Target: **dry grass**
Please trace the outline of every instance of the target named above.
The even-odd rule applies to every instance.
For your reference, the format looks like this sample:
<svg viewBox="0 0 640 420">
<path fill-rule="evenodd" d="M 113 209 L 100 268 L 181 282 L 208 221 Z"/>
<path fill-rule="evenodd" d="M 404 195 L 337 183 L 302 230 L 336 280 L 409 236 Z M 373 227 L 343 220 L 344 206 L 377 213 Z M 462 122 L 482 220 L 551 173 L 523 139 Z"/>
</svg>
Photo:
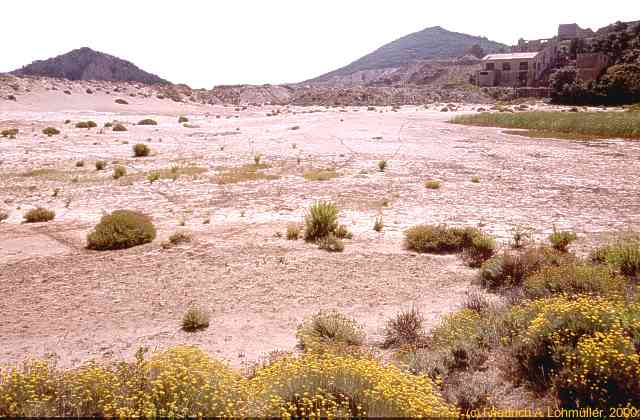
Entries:
<svg viewBox="0 0 640 420">
<path fill-rule="evenodd" d="M 270 168 L 270 165 L 258 163 L 256 164 L 248 164 L 235 168 L 223 169 L 218 176 L 215 177 L 215 182 L 221 185 L 255 181 L 264 180 L 272 180 L 279 179 L 279 176 L 262 172 L 262 170 Z"/>
<path fill-rule="evenodd" d="M 304 179 L 308 181 L 326 181 L 337 177 L 340 175 L 333 169 L 311 169 L 304 172 L 303 175 Z"/>
</svg>

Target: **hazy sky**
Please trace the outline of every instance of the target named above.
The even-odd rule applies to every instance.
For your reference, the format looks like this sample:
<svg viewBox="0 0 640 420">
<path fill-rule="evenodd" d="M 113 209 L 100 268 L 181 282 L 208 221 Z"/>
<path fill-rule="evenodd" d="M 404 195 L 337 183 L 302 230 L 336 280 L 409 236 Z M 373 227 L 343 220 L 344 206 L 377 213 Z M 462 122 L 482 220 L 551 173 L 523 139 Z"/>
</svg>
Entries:
<svg viewBox="0 0 640 420">
<path fill-rule="evenodd" d="M 176 83 L 186 83 L 195 88 L 209 88 L 219 84 L 299 82 L 340 67 L 401 36 L 437 25 L 453 31 L 485 36 L 493 40 L 513 45 L 519 37 L 531 39 L 554 36 L 559 23 L 578 23 L 583 27 L 597 28 L 618 20 L 640 20 L 640 0 L 518 0 L 504 1 L 474 0 L 439 1 L 417 0 L 324 0 L 315 2 L 302 0 L 245 0 L 223 1 L 187 0 L 176 1 L 146 0 L 116 0 L 102 1 L 80 0 L 53 1 L 49 0 L 0 0 L 0 72 L 13 70 L 38 59 L 45 59 L 85 46 L 132 61 L 141 68 Z"/>
</svg>

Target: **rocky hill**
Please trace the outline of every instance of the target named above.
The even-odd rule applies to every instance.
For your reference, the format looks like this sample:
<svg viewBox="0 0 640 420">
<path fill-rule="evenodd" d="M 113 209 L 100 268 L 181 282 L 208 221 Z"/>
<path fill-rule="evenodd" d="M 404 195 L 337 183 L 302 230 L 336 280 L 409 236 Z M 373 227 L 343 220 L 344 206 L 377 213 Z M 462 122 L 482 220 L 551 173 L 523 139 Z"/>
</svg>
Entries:
<svg viewBox="0 0 640 420">
<path fill-rule="evenodd" d="M 473 45 L 479 45 L 485 53 L 496 52 L 507 47 L 506 45 L 489 40 L 485 38 L 449 31 L 441 27 L 436 26 L 405 36 L 386 45 L 346 66 L 303 83 L 340 83 L 341 79 L 363 76 L 365 80 L 378 78 L 378 73 L 390 72 L 413 64 L 420 61 L 429 60 L 456 59 L 465 55 Z"/>
<path fill-rule="evenodd" d="M 40 60 L 12 72 L 12 74 L 20 76 L 40 76 L 72 80 L 120 81 L 129 82 L 138 82 L 148 84 L 167 84 L 167 81 L 153 74 L 145 72 L 130 62 L 119 58 L 84 47 L 47 60 Z"/>
</svg>

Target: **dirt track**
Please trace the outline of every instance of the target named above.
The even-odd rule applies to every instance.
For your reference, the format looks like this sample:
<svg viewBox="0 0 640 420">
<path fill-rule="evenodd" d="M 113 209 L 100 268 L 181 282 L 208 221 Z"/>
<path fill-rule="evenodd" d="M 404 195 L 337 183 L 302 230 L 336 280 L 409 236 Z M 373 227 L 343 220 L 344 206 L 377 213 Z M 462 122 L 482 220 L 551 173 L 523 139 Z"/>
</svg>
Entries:
<svg viewBox="0 0 640 420">
<path fill-rule="evenodd" d="M 336 308 L 364 323 L 371 341 L 375 341 L 389 316 L 413 305 L 421 309 L 430 324 L 460 305 L 475 273 L 454 256 L 423 256 L 402 250 L 402 230 L 419 222 L 480 226 L 506 243 L 510 228 L 519 223 L 533 227 L 539 240 L 554 227 L 575 229 L 582 237 L 577 246 L 584 247 L 606 232 L 640 227 L 640 143 L 617 141 L 579 142 L 532 139 L 503 134 L 499 130 L 451 125 L 439 108 L 405 107 L 396 113 L 385 107 L 369 113 L 365 108 L 282 108 L 278 116 L 266 116 L 274 107 L 251 107 L 241 112 L 232 107 L 159 104 L 155 99 L 134 99 L 128 108 L 114 106 L 112 97 L 93 95 L 90 99 L 63 101 L 44 92 L 15 102 L 0 101 L 0 128 L 15 126 L 22 131 L 15 140 L 0 138 L 0 205 L 10 212 L 10 218 L 0 224 L 0 364 L 20 360 L 28 354 L 56 353 L 65 366 L 96 357 L 130 357 L 139 346 L 163 347 L 180 343 L 196 344 L 236 365 L 274 349 L 293 349 L 296 325 L 306 316 L 320 309 Z M 95 252 L 84 249 L 86 235 L 104 212 L 123 208 L 141 210 L 153 216 L 160 235 L 154 243 L 124 251 Z M 354 234 L 343 254 L 329 254 L 303 242 L 276 236 L 292 221 L 301 221 L 308 205 L 319 198 L 338 202 L 342 221 Z M 252 162 L 257 153 L 272 167 L 265 172 L 280 178 L 246 183 L 217 185 L 219 171 Z M 190 335 L 179 330 L 182 314 L 193 303 L 211 311 L 211 327 Z M 99 127 L 114 119 L 131 123 L 126 133 L 78 129 L 62 121 L 96 120 Z M 146 173 L 175 166 L 203 168 L 207 171 L 149 183 Z M 55 209 L 57 218 L 46 224 L 20 224 L 23 212 L 37 205 Z M 325 182 L 307 182 L 302 176 L 305 169 L 335 167 L 341 176 Z M 159 244 L 178 229 L 193 233 L 194 242 L 167 250 Z M 131 146 L 142 141 L 153 150 L 149 158 L 132 158 Z M 127 167 L 129 176 L 115 181 L 111 176 L 115 160 Z M 430 178 L 444 181 L 441 190 L 428 190 L 422 184 Z M 39 132 L 48 125 L 60 128 L 63 134 L 49 138 Z M 371 228 L 376 216 L 383 215 L 385 231 L 376 234 Z M 143 118 L 156 118 L 158 126 L 133 126 Z M 179 126 L 177 116 L 187 115 L 195 129 Z M 95 172 L 94 164 L 99 158 L 109 162 L 106 171 Z M 377 172 L 377 162 L 385 158 L 389 164 L 386 172 Z M 470 182 L 475 174 L 482 179 L 478 184 Z M 76 167 L 77 160 L 85 160 L 85 167 Z"/>
</svg>

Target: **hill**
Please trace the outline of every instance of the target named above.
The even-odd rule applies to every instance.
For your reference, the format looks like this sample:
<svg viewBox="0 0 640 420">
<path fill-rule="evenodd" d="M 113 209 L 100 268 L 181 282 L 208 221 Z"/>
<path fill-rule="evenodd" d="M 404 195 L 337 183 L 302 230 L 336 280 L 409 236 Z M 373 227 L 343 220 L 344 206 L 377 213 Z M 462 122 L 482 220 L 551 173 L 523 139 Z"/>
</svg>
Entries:
<svg viewBox="0 0 640 420">
<path fill-rule="evenodd" d="M 358 72 L 402 67 L 419 60 L 437 60 L 458 58 L 465 55 L 472 46 L 478 44 L 487 53 L 496 52 L 508 46 L 480 37 L 449 31 L 439 26 L 435 26 L 407 35 L 384 46 L 346 66 L 307 81 L 307 83 L 324 82 L 334 79 L 348 76 Z"/>
<path fill-rule="evenodd" d="M 147 84 L 165 84 L 169 82 L 153 74 L 145 72 L 130 62 L 113 56 L 84 47 L 47 60 L 38 60 L 11 73 L 18 76 L 40 76 L 76 80 L 118 81 L 133 82 L 139 82 Z"/>
</svg>

